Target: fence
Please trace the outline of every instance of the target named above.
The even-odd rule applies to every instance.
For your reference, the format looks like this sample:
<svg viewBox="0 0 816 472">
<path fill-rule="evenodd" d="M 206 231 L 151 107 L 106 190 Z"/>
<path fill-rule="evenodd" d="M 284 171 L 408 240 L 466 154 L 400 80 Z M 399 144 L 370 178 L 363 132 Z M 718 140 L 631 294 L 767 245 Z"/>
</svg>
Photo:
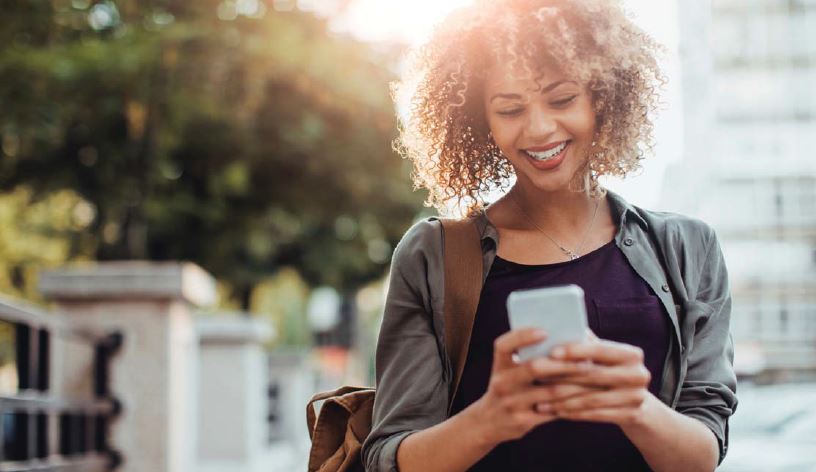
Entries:
<svg viewBox="0 0 816 472">
<path fill-rule="evenodd" d="M 108 445 L 108 426 L 121 409 L 119 403 L 111 393 L 108 383 L 110 362 L 122 343 L 122 334 L 117 332 L 102 334 L 75 328 L 66 322 L 32 308 L 0 300 L 0 323 L 5 351 L 0 359 L 0 367 L 3 371 L 2 389 L 0 394 L 0 467 L 2 471 L 54 470 L 65 471 L 103 471 L 115 469 L 121 461 L 119 453 Z M 53 389 L 53 359 L 63 353 L 54 351 L 53 346 L 67 347 L 72 344 L 84 345 L 91 355 L 85 361 L 87 378 L 78 383 L 92 386 L 88 395 L 67 395 Z"/>
</svg>

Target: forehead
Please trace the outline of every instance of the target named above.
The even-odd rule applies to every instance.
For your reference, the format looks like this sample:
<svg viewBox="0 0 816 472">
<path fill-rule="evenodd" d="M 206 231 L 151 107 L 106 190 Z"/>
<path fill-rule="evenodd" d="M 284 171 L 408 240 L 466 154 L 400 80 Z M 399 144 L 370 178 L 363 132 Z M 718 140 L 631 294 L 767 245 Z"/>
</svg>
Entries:
<svg viewBox="0 0 816 472">
<path fill-rule="evenodd" d="M 485 74 L 484 89 L 485 95 L 490 96 L 497 93 L 515 93 L 519 94 L 530 93 L 540 90 L 549 84 L 562 81 L 570 80 L 558 67 L 551 65 L 541 65 L 535 68 L 515 67 L 507 63 L 499 63 L 489 68 Z"/>
</svg>

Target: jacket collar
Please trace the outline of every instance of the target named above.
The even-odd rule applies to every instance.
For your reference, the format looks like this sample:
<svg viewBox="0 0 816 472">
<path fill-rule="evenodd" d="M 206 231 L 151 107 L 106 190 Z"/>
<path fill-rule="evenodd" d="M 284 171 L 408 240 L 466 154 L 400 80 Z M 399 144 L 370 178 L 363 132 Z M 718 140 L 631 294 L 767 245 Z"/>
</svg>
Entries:
<svg viewBox="0 0 816 472">
<path fill-rule="evenodd" d="M 648 230 L 649 226 L 646 220 L 642 214 L 642 210 L 631 204 L 618 194 L 609 190 L 607 190 L 608 199 L 613 212 L 613 217 L 619 221 L 619 224 L 622 228 L 626 222 L 626 219 L 631 215 L 632 219 L 641 225 L 644 230 Z"/>
<path fill-rule="evenodd" d="M 642 215 L 640 209 L 626 201 L 623 197 L 607 189 L 606 193 L 612 212 L 613 219 L 619 222 L 619 228 L 623 228 L 628 222 L 628 219 L 631 215 L 631 220 L 642 226 L 644 230 L 648 230 L 648 224 Z M 497 229 L 489 219 L 486 213 L 486 206 L 476 216 L 476 224 L 479 231 L 481 240 L 483 244 L 486 239 L 492 240 L 495 246 L 493 247 L 498 247 L 499 238 Z"/>
</svg>

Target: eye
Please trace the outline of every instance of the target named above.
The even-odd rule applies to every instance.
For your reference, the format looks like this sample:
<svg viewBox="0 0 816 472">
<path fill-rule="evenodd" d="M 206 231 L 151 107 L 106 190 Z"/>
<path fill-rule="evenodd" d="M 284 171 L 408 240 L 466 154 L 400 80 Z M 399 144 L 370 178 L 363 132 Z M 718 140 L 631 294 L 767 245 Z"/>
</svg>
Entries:
<svg viewBox="0 0 816 472">
<path fill-rule="evenodd" d="M 497 111 L 497 114 L 505 116 L 516 116 L 520 114 L 525 109 L 521 108 L 514 108 L 512 109 Z"/>
<path fill-rule="evenodd" d="M 573 101 L 579 96 L 577 95 L 571 95 L 571 96 L 558 100 L 551 102 L 550 102 L 552 106 L 558 107 L 562 107 L 567 105 Z"/>
</svg>

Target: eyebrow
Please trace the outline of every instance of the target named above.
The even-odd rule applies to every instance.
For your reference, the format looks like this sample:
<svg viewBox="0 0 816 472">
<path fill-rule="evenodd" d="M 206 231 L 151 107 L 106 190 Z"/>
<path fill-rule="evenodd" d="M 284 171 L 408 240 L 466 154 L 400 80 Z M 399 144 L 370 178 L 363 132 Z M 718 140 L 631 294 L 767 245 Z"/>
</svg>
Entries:
<svg viewBox="0 0 816 472">
<path fill-rule="evenodd" d="M 543 88 L 540 92 L 543 94 L 547 93 L 559 86 L 565 83 L 572 83 L 577 85 L 577 82 L 570 80 L 560 80 L 552 83 Z M 520 99 L 522 98 L 520 94 L 512 93 L 499 93 L 490 98 L 490 102 L 497 98 L 514 99 Z"/>
</svg>

